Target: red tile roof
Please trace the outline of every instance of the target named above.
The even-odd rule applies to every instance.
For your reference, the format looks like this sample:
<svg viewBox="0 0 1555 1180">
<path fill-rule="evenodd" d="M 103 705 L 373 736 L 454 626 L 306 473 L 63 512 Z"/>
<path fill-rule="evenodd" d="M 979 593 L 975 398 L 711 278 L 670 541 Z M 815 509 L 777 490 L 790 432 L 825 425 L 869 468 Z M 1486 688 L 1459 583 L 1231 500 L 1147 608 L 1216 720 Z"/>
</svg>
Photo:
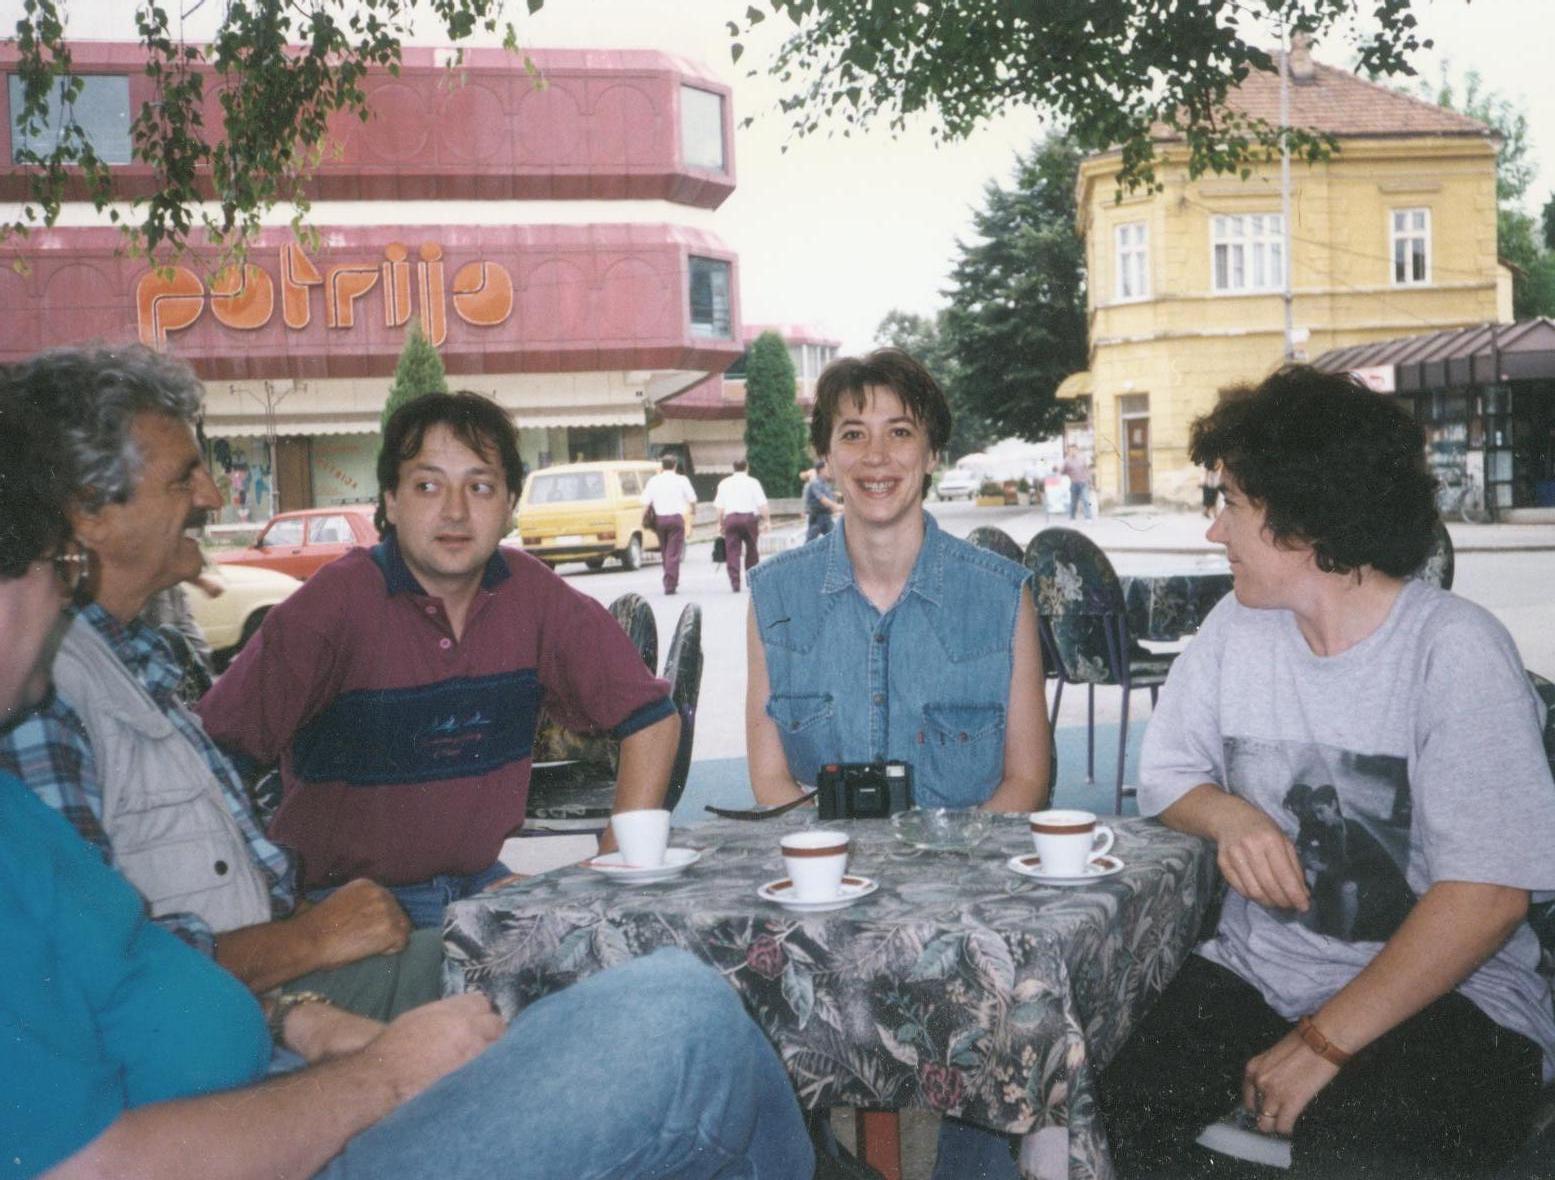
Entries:
<svg viewBox="0 0 1555 1180">
<path fill-rule="evenodd" d="M 1477 120 L 1366 80 L 1344 70 L 1313 61 L 1311 78 L 1292 78 L 1290 89 L 1290 125 L 1309 128 L 1343 137 L 1467 136 L 1490 138 L 1495 132 Z M 1278 125 L 1280 117 L 1280 78 L 1277 70 L 1254 72 L 1228 94 L 1227 106 L 1234 111 Z M 1155 137 L 1164 140 L 1181 138 L 1163 125 L 1156 126 Z"/>
</svg>

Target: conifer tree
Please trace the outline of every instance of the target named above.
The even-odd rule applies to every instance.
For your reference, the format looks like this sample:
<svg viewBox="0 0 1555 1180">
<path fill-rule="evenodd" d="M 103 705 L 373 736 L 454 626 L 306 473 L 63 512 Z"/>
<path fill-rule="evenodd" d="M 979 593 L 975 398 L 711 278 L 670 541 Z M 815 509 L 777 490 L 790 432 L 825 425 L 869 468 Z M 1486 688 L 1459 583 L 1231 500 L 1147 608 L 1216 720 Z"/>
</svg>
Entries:
<svg viewBox="0 0 1555 1180">
<path fill-rule="evenodd" d="M 423 394 L 433 392 L 444 393 L 448 392 L 444 366 L 436 349 L 426 338 L 418 319 L 412 323 L 397 363 L 393 379 L 381 417 L 381 428 L 386 426 L 391 415 L 403 404 Z"/>
<path fill-rule="evenodd" d="M 800 495 L 800 472 L 804 465 L 805 421 L 796 401 L 795 371 L 786 344 L 776 332 L 764 332 L 750 347 L 746 369 L 746 414 L 745 441 L 750 474 L 759 481 L 769 497 L 783 498 Z"/>
</svg>

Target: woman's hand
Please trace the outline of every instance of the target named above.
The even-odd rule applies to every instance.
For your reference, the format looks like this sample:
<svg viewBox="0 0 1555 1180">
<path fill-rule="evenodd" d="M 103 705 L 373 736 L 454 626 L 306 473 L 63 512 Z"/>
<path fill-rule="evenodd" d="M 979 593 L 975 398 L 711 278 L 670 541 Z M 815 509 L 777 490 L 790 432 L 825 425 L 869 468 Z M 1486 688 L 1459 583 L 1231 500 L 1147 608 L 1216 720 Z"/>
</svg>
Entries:
<svg viewBox="0 0 1555 1180">
<path fill-rule="evenodd" d="M 1280 828 L 1266 813 L 1236 796 L 1220 793 L 1208 831 L 1216 842 L 1218 866 L 1232 888 L 1250 900 L 1270 908 L 1305 911 L 1309 908 L 1310 896 L 1296 850 Z"/>
<path fill-rule="evenodd" d="M 1294 1029 L 1270 1049 L 1250 1060 L 1244 1070 L 1243 1105 L 1258 1116 L 1258 1129 L 1263 1132 L 1291 1136 L 1296 1121 L 1310 1102 L 1339 1072 L 1339 1067 L 1320 1056 L 1305 1044 L 1298 1031 Z"/>
</svg>

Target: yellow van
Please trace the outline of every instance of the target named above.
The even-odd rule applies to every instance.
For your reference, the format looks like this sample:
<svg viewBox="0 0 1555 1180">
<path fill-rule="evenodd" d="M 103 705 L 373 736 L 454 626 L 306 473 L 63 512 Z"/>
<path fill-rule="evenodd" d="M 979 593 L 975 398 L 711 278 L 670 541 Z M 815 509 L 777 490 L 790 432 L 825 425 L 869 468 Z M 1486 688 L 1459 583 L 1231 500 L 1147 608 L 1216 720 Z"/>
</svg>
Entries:
<svg viewBox="0 0 1555 1180">
<path fill-rule="evenodd" d="M 584 560 L 591 569 L 599 569 L 608 557 L 616 557 L 629 571 L 641 567 L 643 551 L 658 549 L 657 534 L 642 528 L 642 490 L 648 479 L 660 470 L 660 464 L 646 460 L 623 460 L 578 463 L 548 467 L 529 474 L 518 504 L 516 521 L 520 545 L 552 566 L 568 561 Z"/>
</svg>

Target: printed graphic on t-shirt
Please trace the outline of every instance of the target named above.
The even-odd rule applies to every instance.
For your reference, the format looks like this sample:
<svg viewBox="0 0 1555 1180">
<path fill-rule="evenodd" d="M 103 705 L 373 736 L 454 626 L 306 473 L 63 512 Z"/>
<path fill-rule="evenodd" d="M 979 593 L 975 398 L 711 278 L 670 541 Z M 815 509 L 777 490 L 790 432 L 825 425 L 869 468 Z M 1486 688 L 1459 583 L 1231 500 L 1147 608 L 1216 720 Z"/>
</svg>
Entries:
<svg viewBox="0 0 1555 1180">
<path fill-rule="evenodd" d="M 1358 753 L 1320 744 L 1232 737 L 1224 742 L 1228 781 L 1233 790 L 1275 818 L 1294 843 L 1311 896 L 1309 911 L 1289 917 L 1315 932 L 1347 941 L 1385 941 L 1395 932 L 1417 899 L 1406 880 L 1412 806 L 1404 757 Z"/>
</svg>

